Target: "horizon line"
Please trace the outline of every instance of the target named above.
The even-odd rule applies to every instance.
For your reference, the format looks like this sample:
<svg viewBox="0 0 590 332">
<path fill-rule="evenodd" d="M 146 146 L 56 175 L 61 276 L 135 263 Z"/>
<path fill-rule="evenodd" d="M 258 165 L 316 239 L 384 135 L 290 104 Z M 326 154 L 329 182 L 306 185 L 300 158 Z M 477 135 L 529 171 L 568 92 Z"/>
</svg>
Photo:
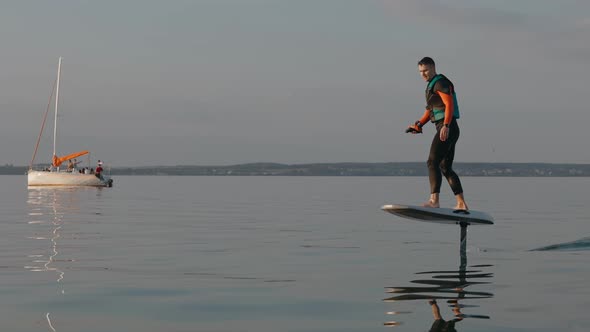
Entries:
<svg viewBox="0 0 590 332">
<path fill-rule="evenodd" d="M 111 166 L 109 167 L 126 168 L 157 167 L 226 167 L 246 165 L 270 164 L 273 165 L 298 166 L 312 165 L 345 164 L 405 164 L 426 163 L 426 161 L 389 161 L 375 162 L 353 161 L 329 162 L 311 162 L 293 163 L 260 161 L 258 162 L 249 162 L 226 164 L 181 164 L 171 165 L 159 164 L 130 166 Z M 460 162 L 456 161 L 454 165 L 463 164 L 504 164 L 521 165 L 525 164 L 546 165 L 565 165 L 590 166 L 590 162 L 581 163 L 583 162 L 532 162 L 488 162 L 490 161 L 480 162 L 464 161 Z M 17 165 L 6 163 L 0 166 L 1 167 L 10 167 L 19 168 L 24 167 L 28 169 L 29 165 Z M 49 165 L 49 163 L 39 163 L 38 165 Z M 106 161 L 107 166 L 110 164 Z"/>
</svg>

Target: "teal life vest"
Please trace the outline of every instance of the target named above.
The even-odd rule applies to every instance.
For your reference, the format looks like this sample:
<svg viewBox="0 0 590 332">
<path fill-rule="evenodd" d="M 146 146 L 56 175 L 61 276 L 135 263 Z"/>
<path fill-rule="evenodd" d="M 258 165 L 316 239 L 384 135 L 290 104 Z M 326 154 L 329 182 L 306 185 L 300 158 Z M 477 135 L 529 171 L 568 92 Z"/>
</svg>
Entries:
<svg viewBox="0 0 590 332">
<path fill-rule="evenodd" d="M 438 80 L 444 78 L 448 80 L 451 85 L 452 89 L 453 103 L 454 105 L 453 118 L 457 119 L 460 118 L 459 108 L 456 94 L 454 89 L 454 85 L 445 76 L 441 74 L 437 74 L 427 85 L 427 103 L 434 93 L 434 86 Z M 431 120 L 434 122 L 444 119 L 445 115 L 445 109 L 437 109 L 433 107 L 431 109 Z"/>
</svg>

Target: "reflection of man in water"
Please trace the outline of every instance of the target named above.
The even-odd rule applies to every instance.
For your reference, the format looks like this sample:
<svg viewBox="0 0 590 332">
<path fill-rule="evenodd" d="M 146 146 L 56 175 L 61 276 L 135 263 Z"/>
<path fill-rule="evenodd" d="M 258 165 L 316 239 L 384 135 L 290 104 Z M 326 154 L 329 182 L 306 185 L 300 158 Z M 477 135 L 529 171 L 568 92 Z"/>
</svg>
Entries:
<svg viewBox="0 0 590 332">
<path fill-rule="evenodd" d="M 427 302 L 431 305 L 433 316 L 435 320 L 429 332 L 458 332 L 455 328 L 455 323 L 462 320 L 460 313 L 458 304 L 454 307 L 453 311 L 456 318 L 450 321 L 446 321 L 441 317 L 440 313 L 440 309 L 437 303 L 434 299 Z"/>
</svg>

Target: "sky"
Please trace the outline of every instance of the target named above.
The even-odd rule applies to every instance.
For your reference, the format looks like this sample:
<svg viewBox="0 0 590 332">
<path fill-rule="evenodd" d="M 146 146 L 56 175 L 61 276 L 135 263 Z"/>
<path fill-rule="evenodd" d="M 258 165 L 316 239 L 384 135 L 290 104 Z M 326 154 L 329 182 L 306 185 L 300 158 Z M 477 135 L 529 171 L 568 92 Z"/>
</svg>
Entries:
<svg viewBox="0 0 590 332">
<path fill-rule="evenodd" d="M 515 162 L 590 163 L 590 2 L 578 0 L 446 0 L 105 0 L 97 1 L 75 0 L 0 0 L 0 36 L 2 50 L 0 58 L 0 164 L 29 165 L 56 75 L 58 58 L 63 56 L 58 125 L 57 151 L 62 155 L 88 148 L 94 161 L 100 158 L 113 167 L 163 165 L 225 165 L 255 162 L 302 163 L 327 162 L 401 162 L 426 160 L 434 131 L 432 124 L 425 127 L 423 135 L 406 135 L 403 130 L 423 115 L 425 82 L 418 76 L 417 61 L 426 55 L 435 58 L 438 72 L 447 75 L 455 85 L 461 112 L 461 133 L 455 157 L 456 162 Z M 35 162 L 48 161 L 52 154 L 53 121 L 48 122 Z"/>
</svg>

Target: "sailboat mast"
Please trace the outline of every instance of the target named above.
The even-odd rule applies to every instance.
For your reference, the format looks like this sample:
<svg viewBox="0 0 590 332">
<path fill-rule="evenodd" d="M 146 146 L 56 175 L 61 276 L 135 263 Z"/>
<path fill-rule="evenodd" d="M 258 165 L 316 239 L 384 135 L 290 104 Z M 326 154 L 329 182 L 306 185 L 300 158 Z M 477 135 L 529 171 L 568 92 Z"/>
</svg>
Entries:
<svg viewBox="0 0 590 332">
<path fill-rule="evenodd" d="M 57 78 L 56 88 L 55 109 L 54 127 L 53 140 L 53 156 L 56 156 L 56 148 L 57 126 L 58 109 L 59 95 L 59 89 L 60 81 L 61 65 L 62 57 L 59 57 L 58 67 Z"/>
</svg>

